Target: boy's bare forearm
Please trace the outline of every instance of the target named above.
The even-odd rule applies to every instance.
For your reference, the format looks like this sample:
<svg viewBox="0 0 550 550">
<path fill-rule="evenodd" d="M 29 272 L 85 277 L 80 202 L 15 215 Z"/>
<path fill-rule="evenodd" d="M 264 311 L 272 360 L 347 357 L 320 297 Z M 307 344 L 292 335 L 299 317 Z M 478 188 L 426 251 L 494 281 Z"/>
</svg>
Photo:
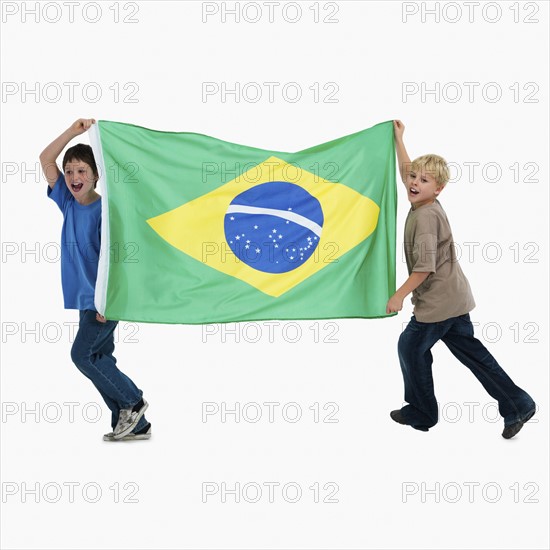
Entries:
<svg viewBox="0 0 550 550">
<path fill-rule="evenodd" d="M 424 282 L 426 278 L 430 275 L 430 272 L 413 272 L 408 278 L 402 286 L 396 291 L 396 295 L 403 299 L 414 290 Z"/>
<path fill-rule="evenodd" d="M 407 173 L 410 167 L 411 162 L 408 154 L 405 147 L 403 139 L 396 138 L 395 145 L 398 161 L 399 170 L 401 177 L 402 182 L 406 184 L 406 179 Z"/>
<path fill-rule="evenodd" d="M 55 161 L 60 154 L 64 148 L 75 136 L 71 130 L 71 128 L 68 128 L 59 136 L 54 140 L 44 149 L 40 155 L 40 158 L 46 160 L 51 161 Z"/>
<path fill-rule="evenodd" d="M 430 274 L 430 272 L 413 272 L 404 283 L 389 300 L 386 307 L 386 314 L 401 311 L 405 297 L 422 284 Z"/>
<path fill-rule="evenodd" d="M 59 175 L 60 171 L 56 164 L 56 160 L 68 143 L 77 136 L 88 130 L 93 123 L 95 123 L 95 119 L 82 119 L 77 120 L 58 137 L 45 148 L 39 156 L 43 172 L 48 182 L 49 186 L 53 189 Z"/>
<path fill-rule="evenodd" d="M 71 130 L 71 128 L 68 128 L 45 148 L 39 156 L 43 172 L 47 180 L 49 185 L 53 188 L 58 177 L 59 173 L 59 168 L 57 167 L 56 160 L 59 156 L 65 147 L 75 136 Z"/>
</svg>

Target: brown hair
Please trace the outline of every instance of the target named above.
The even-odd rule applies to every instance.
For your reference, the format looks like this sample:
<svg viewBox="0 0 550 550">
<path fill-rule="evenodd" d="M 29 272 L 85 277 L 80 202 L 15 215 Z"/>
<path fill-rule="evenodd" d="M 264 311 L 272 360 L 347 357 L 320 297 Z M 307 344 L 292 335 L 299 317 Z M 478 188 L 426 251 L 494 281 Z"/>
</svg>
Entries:
<svg viewBox="0 0 550 550">
<path fill-rule="evenodd" d="M 92 149 L 89 145 L 80 143 L 66 150 L 62 163 L 63 171 L 65 171 L 65 167 L 68 162 L 75 161 L 79 161 L 84 162 L 90 166 L 96 180 L 94 184 L 94 188 L 96 187 L 99 176 L 97 166 L 94 157 Z"/>
</svg>

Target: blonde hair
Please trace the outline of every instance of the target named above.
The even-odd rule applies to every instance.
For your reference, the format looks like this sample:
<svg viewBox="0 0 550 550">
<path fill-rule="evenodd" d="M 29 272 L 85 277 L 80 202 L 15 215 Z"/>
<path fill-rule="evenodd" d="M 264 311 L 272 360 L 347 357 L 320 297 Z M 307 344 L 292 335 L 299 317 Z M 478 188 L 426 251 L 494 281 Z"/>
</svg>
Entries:
<svg viewBox="0 0 550 550">
<path fill-rule="evenodd" d="M 418 171 L 428 173 L 434 177 L 438 185 L 444 187 L 448 182 L 450 178 L 450 173 L 446 161 L 443 157 L 433 154 L 428 154 L 419 157 L 412 161 L 410 168 L 410 171 Z"/>
</svg>

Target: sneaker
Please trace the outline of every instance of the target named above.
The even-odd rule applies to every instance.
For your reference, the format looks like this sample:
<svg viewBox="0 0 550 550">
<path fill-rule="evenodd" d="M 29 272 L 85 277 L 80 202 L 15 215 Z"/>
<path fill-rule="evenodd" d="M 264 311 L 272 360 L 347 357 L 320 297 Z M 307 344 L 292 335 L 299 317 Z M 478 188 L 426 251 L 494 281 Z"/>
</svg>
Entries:
<svg viewBox="0 0 550 550">
<path fill-rule="evenodd" d="M 407 423 L 404 419 L 400 410 L 394 410 L 390 412 L 390 417 L 396 422 L 405 425 L 407 425 Z"/>
<path fill-rule="evenodd" d="M 505 427 L 502 433 L 502 438 L 509 439 L 515 436 L 522 428 L 524 424 L 532 418 L 535 413 L 535 409 L 528 412 L 524 418 L 519 421 L 515 423 Z"/>
<path fill-rule="evenodd" d="M 110 432 L 104 435 L 102 440 L 112 442 L 115 441 L 126 441 L 143 440 L 147 440 L 151 438 L 151 425 L 149 422 L 143 429 L 138 432 L 132 432 L 118 439 L 115 439 L 114 432 Z"/>
<path fill-rule="evenodd" d="M 415 429 L 427 432 L 428 428 L 423 427 L 419 427 L 413 426 L 408 423 L 403 416 L 401 412 L 401 410 L 394 410 L 390 412 L 390 417 L 396 422 L 403 425 L 409 425 Z"/>
<path fill-rule="evenodd" d="M 118 422 L 113 431 L 113 435 L 114 439 L 120 439 L 131 432 L 136 426 L 148 407 L 148 403 L 142 398 L 132 409 L 122 409 L 120 410 Z"/>
</svg>

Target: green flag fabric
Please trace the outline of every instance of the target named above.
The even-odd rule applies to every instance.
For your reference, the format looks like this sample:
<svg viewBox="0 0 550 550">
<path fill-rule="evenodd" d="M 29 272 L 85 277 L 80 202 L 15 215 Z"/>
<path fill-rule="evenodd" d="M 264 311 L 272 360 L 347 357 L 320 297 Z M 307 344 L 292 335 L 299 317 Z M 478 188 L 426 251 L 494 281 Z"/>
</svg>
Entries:
<svg viewBox="0 0 550 550">
<path fill-rule="evenodd" d="M 388 121 L 362 131 L 294 153 L 271 151 L 231 143 L 196 133 L 156 131 L 129 124 L 100 120 L 89 132 L 100 175 L 102 202 L 102 244 L 95 295 L 96 309 L 108 319 L 144 322 L 195 324 L 276 319 L 374 318 L 386 316 L 386 302 L 395 291 L 395 240 L 396 206 L 395 163 L 392 121 Z"/>
</svg>

